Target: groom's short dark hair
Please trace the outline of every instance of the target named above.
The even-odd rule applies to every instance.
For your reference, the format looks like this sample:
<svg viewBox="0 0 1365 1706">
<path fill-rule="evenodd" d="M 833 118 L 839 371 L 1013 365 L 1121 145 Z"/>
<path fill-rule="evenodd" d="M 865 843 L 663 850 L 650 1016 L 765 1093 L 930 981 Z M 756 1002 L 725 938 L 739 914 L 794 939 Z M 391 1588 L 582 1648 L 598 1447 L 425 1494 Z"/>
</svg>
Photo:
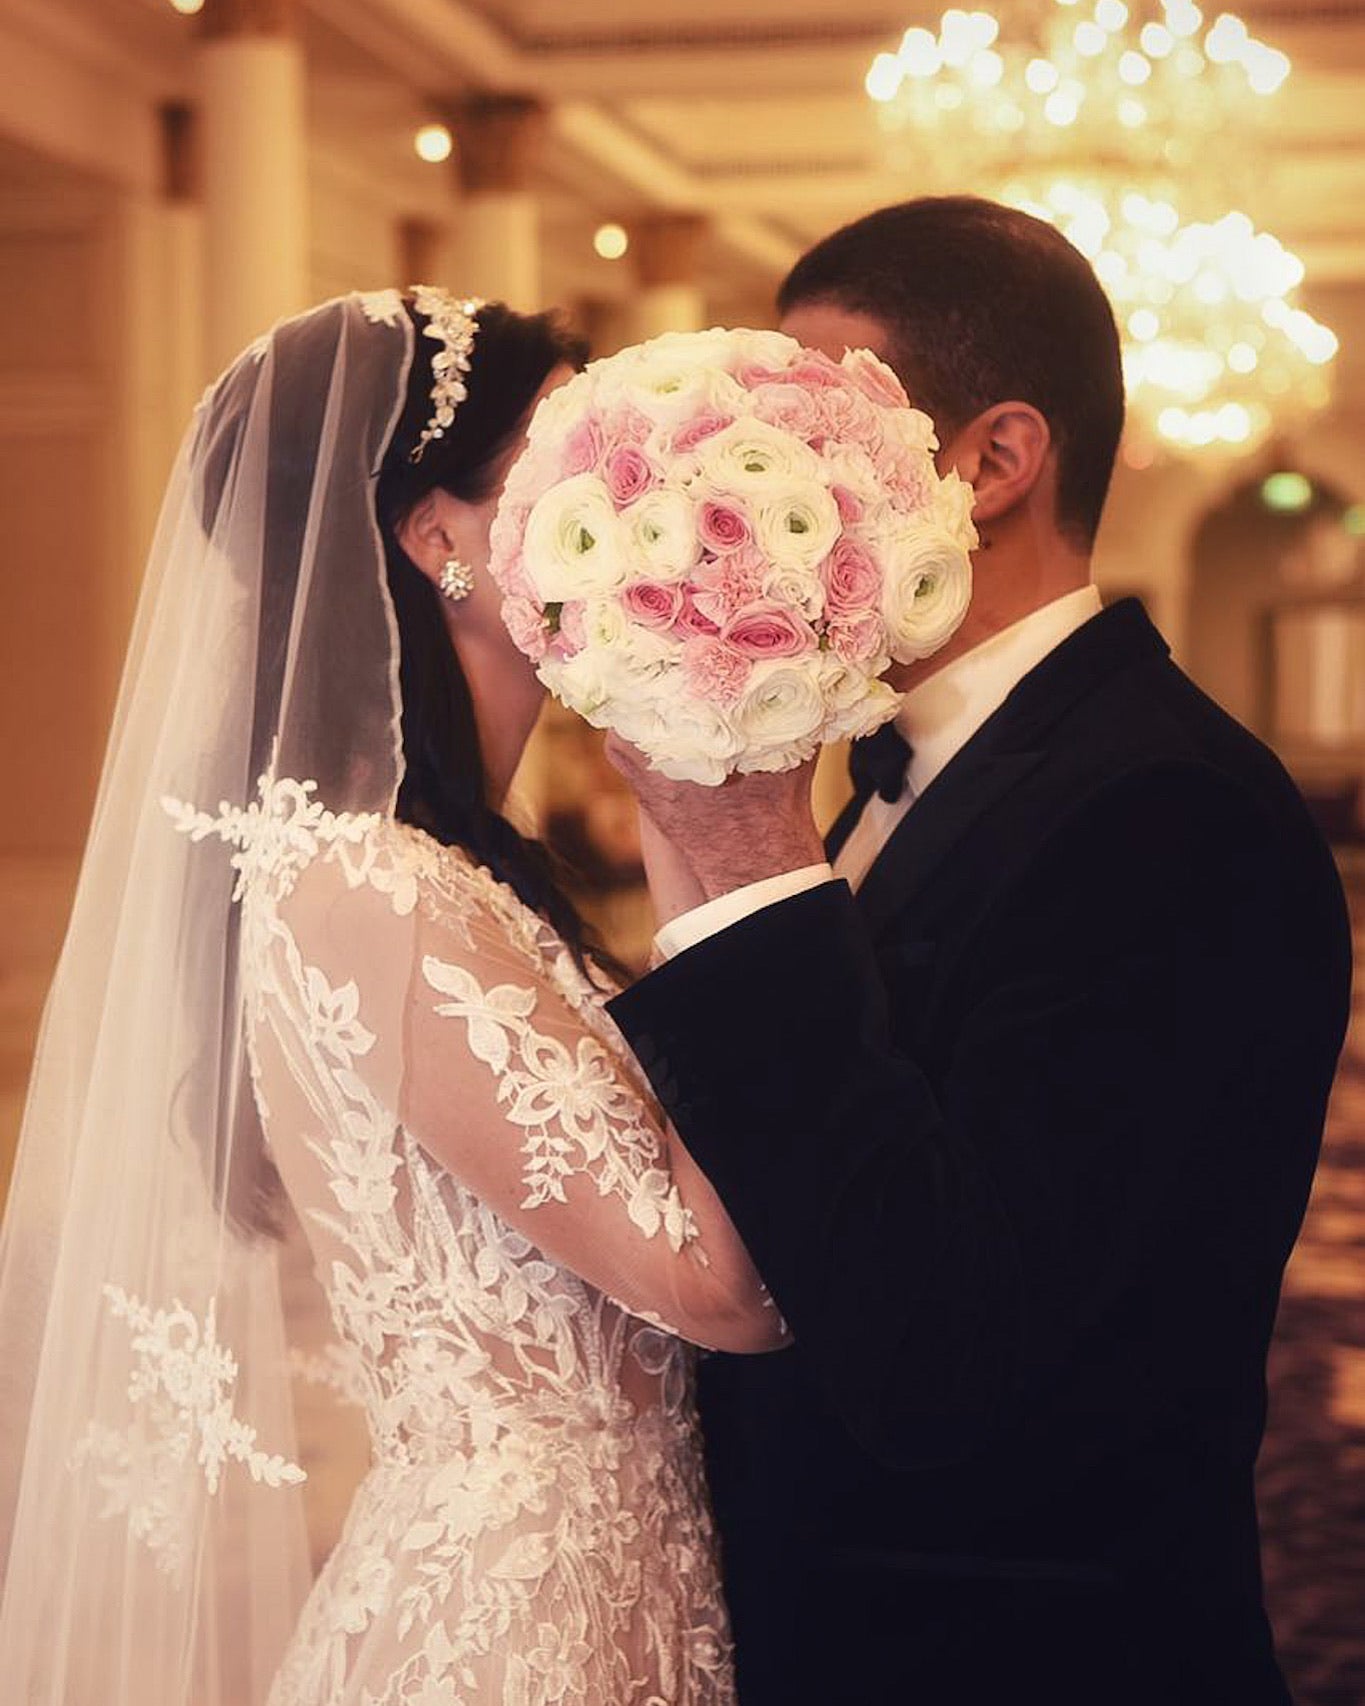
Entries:
<svg viewBox="0 0 1365 1706">
<path fill-rule="evenodd" d="M 1047 418 L 1058 456 L 1057 520 L 1060 529 L 1094 542 L 1123 425 L 1123 382 L 1118 335 L 1110 305 L 1087 260 L 1053 226 L 1015 209 L 973 196 L 925 197 L 882 209 L 845 226 L 814 246 L 795 264 L 778 293 L 782 313 L 801 303 L 825 302 L 871 317 L 886 330 L 888 356 L 916 405 L 934 417 L 943 442 L 983 410 L 1007 399 L 1028 402 Z"/>
</svg>

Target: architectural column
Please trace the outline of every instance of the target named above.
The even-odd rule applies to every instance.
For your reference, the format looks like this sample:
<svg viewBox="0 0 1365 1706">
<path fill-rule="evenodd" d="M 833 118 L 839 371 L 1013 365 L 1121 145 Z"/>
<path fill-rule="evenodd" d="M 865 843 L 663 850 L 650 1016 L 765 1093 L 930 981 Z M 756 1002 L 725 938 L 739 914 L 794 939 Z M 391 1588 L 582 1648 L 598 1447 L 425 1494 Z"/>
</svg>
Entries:
<svg viewBox="0 0 1365 1706">
<path fill-rule="evenodd" d="M 545 110 L 536 100 L 515 96 L 492 95 L 469 98 L 451 109 L 448 120 L 454 132 L 462 198 L 453 248 L 456 276 L 446 281 L 457 292 L 505 302 L 520 311 L 536 311 L 541 305 L 539 210 L 532 182 L 545 126 Z"/>
<path fill-rule="evenodd" d="M 658 215 L 639 222 L 631 229 L 631 247 L 638 287 L 632 302 L 631 321 L 634 341 L 642 341 L 669 332 L 697 331 L 706 327 L 706 304 L 699 277 L 700 252 L 709 227 L 703 216 L 688 214 Z"/>
<path fill-rule="evenodd" d="M 201 19 L 206 352 L 210 369 L 216 372 L 274 322 L 307 306 L 309 296 L 303 58 L 294 30 L 294 0 L 207 0 Z"/>
</svg>

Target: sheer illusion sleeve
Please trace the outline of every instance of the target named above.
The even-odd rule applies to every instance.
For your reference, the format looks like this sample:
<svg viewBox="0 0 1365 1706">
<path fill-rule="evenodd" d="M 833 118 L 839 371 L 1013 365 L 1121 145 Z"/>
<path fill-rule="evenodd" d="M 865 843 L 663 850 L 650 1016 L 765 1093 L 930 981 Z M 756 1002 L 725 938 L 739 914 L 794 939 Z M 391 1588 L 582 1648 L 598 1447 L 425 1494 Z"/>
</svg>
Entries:
<svg viewBox="0 0 1365 1706">
<path fill-rule="evenodd" d="M 284 911 L 319 1022 L 346 1059 L 346 1095 L 371 1110 L 356 1116 L 357 1129 L 372 1128 L 375 1109 L 389 1109 L 430 1158 L 550 1258 L 635 1314 L 705 1347 L 740 1352 L 770 1351 L 785 1342 L 785 1330 L 719 1198 L 660 1113 L 598 998 L 559 939 L 509 891 L 459 854 L 392 829 L 386 838 L 409 855 L 361 862 L 362 875 L 342 861 L 318 862 L 306 873 Z"/>
</svg>

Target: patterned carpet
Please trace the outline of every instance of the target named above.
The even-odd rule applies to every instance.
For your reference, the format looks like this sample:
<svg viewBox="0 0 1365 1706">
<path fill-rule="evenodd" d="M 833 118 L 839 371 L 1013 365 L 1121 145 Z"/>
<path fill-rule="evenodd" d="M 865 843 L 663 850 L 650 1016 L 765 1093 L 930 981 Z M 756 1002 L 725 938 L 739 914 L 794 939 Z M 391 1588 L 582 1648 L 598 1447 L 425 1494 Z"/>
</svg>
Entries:
<svg viewBox="0 0 1365 1706">
<path fill-rule="evenodd" d="M 1303 1235 L 1290 1269 L 1270 1365 L 1270 1425 L 1259 1468 L 1266 1592 L 1281 1658 L 1298 1706 L 1361 1706 L 1365 1699 L 1365 865 L 1347 874 L 1355 923 L 1357 973 L 1353 1022 L 1333 1099 L 1322 1160 Z"/>
</svg>

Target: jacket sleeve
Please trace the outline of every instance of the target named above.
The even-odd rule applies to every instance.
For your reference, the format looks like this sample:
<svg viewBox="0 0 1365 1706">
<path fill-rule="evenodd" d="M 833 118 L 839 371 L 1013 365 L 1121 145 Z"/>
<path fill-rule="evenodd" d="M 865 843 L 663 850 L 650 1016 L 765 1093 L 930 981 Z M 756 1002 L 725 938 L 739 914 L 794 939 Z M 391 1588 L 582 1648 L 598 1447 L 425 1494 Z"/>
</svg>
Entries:
<svg viewBox="0 0 1365 1706">
<path fill-rule="evenodd" d="M 1175 765 L 1117 781 L 1071 816 L 989 917 L 962 972 L 946 1069 L 930 1079 L 893 1031 L 873 949 L 847 885 L 834 883 L 771 907 L 671 960 L 615 1000 L 611 1009 L 696 1159 L 714 1182 L 832 1407 L 869 1452 L 891 1465 L 920 1466 L 961 1458 L 1024 1409 L 1036 1406 L 1110 1307 L 1183 1229 L 1185 1179 L 1212 1161 L 1201 1151 L 1223 1108 L 1235 1126 L 1237 1105 L 1296 1023 L 1267 986 L 1267 969 L 1281 964 L 1272 832 L 1249 799 L 1207 771 Z"/>
</svg>

